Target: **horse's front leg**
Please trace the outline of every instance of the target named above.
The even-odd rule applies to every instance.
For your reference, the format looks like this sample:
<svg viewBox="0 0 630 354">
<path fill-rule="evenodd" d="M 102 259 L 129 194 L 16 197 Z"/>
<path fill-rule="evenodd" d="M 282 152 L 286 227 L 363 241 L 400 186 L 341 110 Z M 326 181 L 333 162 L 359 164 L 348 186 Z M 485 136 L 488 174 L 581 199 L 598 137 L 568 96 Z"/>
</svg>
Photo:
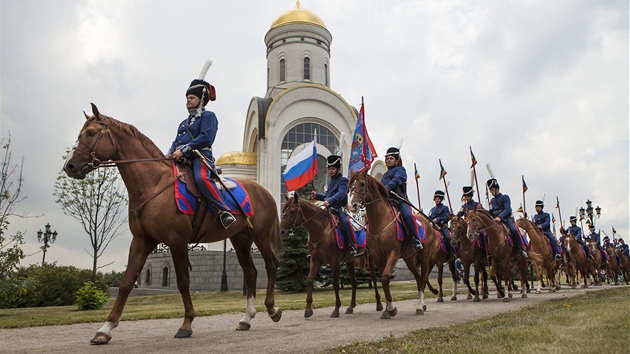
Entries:
<svg viewBox="0 0 630 354">
<path fill-rule="evenodd" d="M 352 314 L 353 310 L 356 306 L 356 298 L 357 284 L 357 280 L 354 267 L 355 263 L 354 261 L 349 261 L 347 262 L 346 263 L 346 268 L 348 276 L 349 277 L 352 289 L 351 301 L 350 306 L 346 309 L 345 314 Z"/>
<path fill-rule="evenodd" d="M 304 317 L 307 318 L 311 317 L 313 314 L 313 310 L 312 306 L 313 298 L 312 294 L 314 286 L 314 279 L 322 264 L 322 262 L 317 258 L 311 256 L 310 263 L 310 268 L 309 273 L 306 280 L 307 284 L 307 289 L 306 306 L 304 314 Z"/>
<path fill-rule="evenodd" d="M 192 334 L 192 322 L 195 316 L 195 312 L 189 290 L 190 281 L 189 274 L 189 267 L 188 248 L 186 243 L 182 244 L 178 243 L 170 245 L 170 250 L 176 273 L 177 284 L 184 306 L 184 320 L 181 326 L 175 335 L 175 338 L 189 338 Z"/>
<path fill-rule="evenodd" d="M 375 295 L 376 303 L 376 311 L 381 311 L 383 310 L 383 306 L 381 301 L 381 297 L 378 290 L 377 278 L 375 266 L 371 260 L 370 259 L 369 266 L 370 277 L 374 286 Z"/>
<path fill-rule="evenodd" d="M 505 293 L 503 298 L 503 302 L 509 302 L 512 297 L 512 293 L 511 292 L 512 288 L 511 284 L 512 280 L 511 263 L 510 259 L 507 257 L 505 258 L 508 258 L 504 260 L 502 272 L 502 276 L 505 286 Z"/>
<path fill-rule="evenodd" d="M 339 309 L 341 305 L 341 301 L 339 296 L 340 282 L 340 261 L 334 261 L 331 265 L 332 275 L 333 273 L 333 279 L 332 283 L 335 295 L 335 306 L 333 311 L 330 317 L 335 318 L 339 318 Z"/>
<path fill-rule="evenodd" d="M 397 314 L 397 309 L 393 301 L 393 298 L 391 294 L 390 287 L 391 275 L 393 267 L 398 258 L 395 252 L 391 252 L 385 263 L 383 267 L 379 269 L 381 273 L 381 281 L 386 300 L 386 307 L 382 313 L 381 319 L 389 319 Z"/>
<path fill-rule="evenodd" d="M 451 272 L 453 283 L 453 288 L 452 292 L 451 301 L 456 301 L 457 299 L 457 295 L 458 291 L 457 286 L 457 278 L 458 276 L 456 267 L 455 269 L 455 264 L 452 260 L 448 262 L 450 272 Z"/>
<path fill-rule="evenodd" d="M 436 263 L 438 272 L 437 278 L 438 288 L 438 295 L 437 302 L 443 302 L 443 289 L 442 285 L 443 281 L 443 264 L 441 261 Z"/>
<path fill-rule="evenodd" d="M 250 320 L 256 316 L 256 287 L 257 271 L 253 262 L 250 251 L 252 243 L 251 238 L 246 234 L 242 233 L 231 237 L 230 240 L 233 244 L 238 261 L 243 271 L 247 292 L 247 301 L 245 314 L 235 329 L 238 331 L 245 331 L 251 328 Z"/>
<path fill-rule="evenodd" d="M 521 294 L 522 298 L 527 298 L 527 293 L 526 295 L 527 290 L 526 288 L 528 283 L 527 276 L 527 260 L 523 260 L 519 263 L 521 263 L 518 268 L 519 270 L 520 277 L 521 283 Z"/>
<path fill-rule="evenodd" d="M 133 237 L 129 251 L 127 267 L 120 284 L 119 288 L 119 292 L 105 324 L 99 329 L 94 337 L 90 342 L 92 344 L 106 344 L 111 340 L 112 336 L 111 331 L 118 325 L 127 299 L 134 286 L 135 282 L 140 274 L 145 263 L 147 257 L 158 243 L 152 240 L 142 239 L 139 237 Z"/>
</svg>

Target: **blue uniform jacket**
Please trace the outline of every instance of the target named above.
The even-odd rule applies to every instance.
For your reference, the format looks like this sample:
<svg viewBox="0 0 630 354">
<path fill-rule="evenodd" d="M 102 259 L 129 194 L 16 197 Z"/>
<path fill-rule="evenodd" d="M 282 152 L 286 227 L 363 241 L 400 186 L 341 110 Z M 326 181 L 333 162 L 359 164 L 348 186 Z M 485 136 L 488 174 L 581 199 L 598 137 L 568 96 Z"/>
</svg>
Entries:
<svg viewBox="0 0 630 354">
<path fill-rule="evenodd" d="M 582 231 L 580 227 L 576 225 L 574 226 L 569 226 L 566 231 L 566 232 L 574 235 L 578 241 L 582 241 Z"/>
<path fill-rule="evenodd" d="M 402 196 L 406 198 L 406 189 L 407 175 L 405 167 L 394 165 L 396 166 L 389 168 L 387 172 L 382 176 L 381 181 L 385 186 L 388 191 L 393 191 Z"/>
<path fill-rule="evenodd" d="M 507 221 L 507 219 L 511 217 L 512 213 L 511 202 L 509 196 L 500 193 L 491 200 L 490 205 L 490 210 L 491 215 L 499 217 L 502 221 Z"/>
<path fill-rule="evenodd" d="M 477 207 L 478 203 L 472 199 L 466 203 L 464 203 L 457 214 L 459 217 L 465 216 L 468 210 L 472 210 Z"/>
<path fill-rule="evenodd" d="M 438 226 L 443 227 L 445 227 L 448 222 L 450 214 L 450 210 L 449 210 L 448 206 L 445 205 L 441 203 L 440 204 L 436 204 L 429 212 L 429 216 L 431 220 L 436 219 L 437 221 Z"/>
<path fill-rule="evenodd" d="M 595 242 L 598 246 L 601 246 L 600 234 L 595 232 L 593 234 L 592 232 L 589 236 L 591 242 Z"/>
<path fill-rule="evenodd" d="M 213 112 L 202 109 L 201 116 L 195 117 L 196 110 L 185 119 L 178 127 L 177 135 L 170 148 L 167 154 L 170 154 L 179 149 L 181 149 L 186 158 L 194 157 L 192 150 L 196 149 L 201 152 L 213 162 L 214 160 L 211 149 L 217 133 L 218 127 L 218 121 L 216 116 Z M 189 129 L 193 136 L 192 137 L 188 131 Z"/>
<path fill-rule="evenodd" d="M 541 226 L 543 231 L 547 232 L 548 230 L 550 233 L 550 216 L 548 213 L 544 212 L 541 211 L 541 212 L 534 215 L 533 219 L 533 223 L 538 226 Z"/>
<path fill-rule="evenodd" d="M 341 173 L 339 173 L 329 180 L 327 186 L 327 190 L 325 195 L 320 194 L 316 194 L 315 199 L 318 200 L 327 200 L 331 207 L 336 208 L 340 208 L 345 207 L 348 203 L 348 180 L 345 176 L 344 178 Z"/>
</svg>

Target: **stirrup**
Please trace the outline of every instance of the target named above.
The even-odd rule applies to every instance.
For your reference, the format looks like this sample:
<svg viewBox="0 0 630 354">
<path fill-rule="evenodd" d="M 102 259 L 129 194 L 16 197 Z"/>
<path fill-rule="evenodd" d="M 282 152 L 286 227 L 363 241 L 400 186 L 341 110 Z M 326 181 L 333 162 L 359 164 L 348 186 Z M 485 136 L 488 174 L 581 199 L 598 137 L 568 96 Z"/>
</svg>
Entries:
<svg viewBox="0 0 630 354">
<path fill-rule="evenodd" d="M 352 246 L 349 246 L 348 254 L 351 258 L 352 257 L 356 256 L 356 248 Z"/>
<path fill-rule="evenodd" d="M 557 254 L 554 256 L 555 260 L 561 260 L 562 258 L 560 254 Z"/>
<path fill-rule="evenodd" d="M 219 216 L 220 220 L 222 224 L 225 229 L 229 228 L 236 220 L 234 216 L 230 213 L 226 211 L 222 211 Z"/>
<path fill-rule="evenodd" d="M 424 248 L 421 241 L 417 239 L 415 239 L 413 243 L 413 246 L 414 250 L 419 251 L 423 249 Z"/>
<path fill-rule="evenodd" d="M 526 251 L 522 250 L 520 252 L 522 257 L 525 259 L 529 258 L 528 257 L 528 255 Z"/>
</svg>

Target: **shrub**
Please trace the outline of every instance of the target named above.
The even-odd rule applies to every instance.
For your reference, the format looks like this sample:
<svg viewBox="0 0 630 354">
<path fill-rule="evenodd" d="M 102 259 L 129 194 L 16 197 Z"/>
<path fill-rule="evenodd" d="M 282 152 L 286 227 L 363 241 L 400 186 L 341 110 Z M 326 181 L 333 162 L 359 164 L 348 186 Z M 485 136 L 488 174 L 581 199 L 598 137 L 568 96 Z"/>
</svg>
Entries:
<svg viewBox="0 0 630 354">
<path fill-rule="evenodd" d="M 105 303 L 107 299 L 105 293 L 101 290 L 96 288 L 92 282 L 88 281 L 84 283 L 84 286 L 77 291 L 76 305 L 79 310 L 94 310 L 101 309 Z"/>
</svg>

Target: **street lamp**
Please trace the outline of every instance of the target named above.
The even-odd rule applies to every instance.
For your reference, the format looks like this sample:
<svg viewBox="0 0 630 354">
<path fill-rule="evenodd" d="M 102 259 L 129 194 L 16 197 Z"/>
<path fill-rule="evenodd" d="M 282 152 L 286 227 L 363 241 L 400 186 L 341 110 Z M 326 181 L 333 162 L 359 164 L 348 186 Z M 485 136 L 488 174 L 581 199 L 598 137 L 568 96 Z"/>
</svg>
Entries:
<svg viewBox="0 0 630 354">
<path fill-rule="evenodd" d="M 42 232 L 41 228 L 37 233 L 37 238 L 39 243 L 43 242 L 45 244 L 40 248 L 43 250 L 43 254 L 42 265 L 43 266 L 45 262 L 45 257 L 47 249 L 48 248 L 50 247 L 49 244 L 53 244 L 55 241 L 58 234 L 56 231 L 51 232 L 51 227 L 49 223 L 48 222 L 45 226 L 45 232 Z"/>
<path fill-rule="evenodd" d="M 587 222 L 588 220 L 592 226 L 595 226 L 595 218 L 600 219 L 601 215 L 602 208 L 598 206 L 595 208 L 592 207 L 592 201 L 588 200 L 586 202 L 587 207 L 585 210 L 582 206 L 579 210 L 580 215 L 581 219 L 587 218 Z M 593 214 L 593 211 L 595 211 L 595 214 Z"/>
</svg>

